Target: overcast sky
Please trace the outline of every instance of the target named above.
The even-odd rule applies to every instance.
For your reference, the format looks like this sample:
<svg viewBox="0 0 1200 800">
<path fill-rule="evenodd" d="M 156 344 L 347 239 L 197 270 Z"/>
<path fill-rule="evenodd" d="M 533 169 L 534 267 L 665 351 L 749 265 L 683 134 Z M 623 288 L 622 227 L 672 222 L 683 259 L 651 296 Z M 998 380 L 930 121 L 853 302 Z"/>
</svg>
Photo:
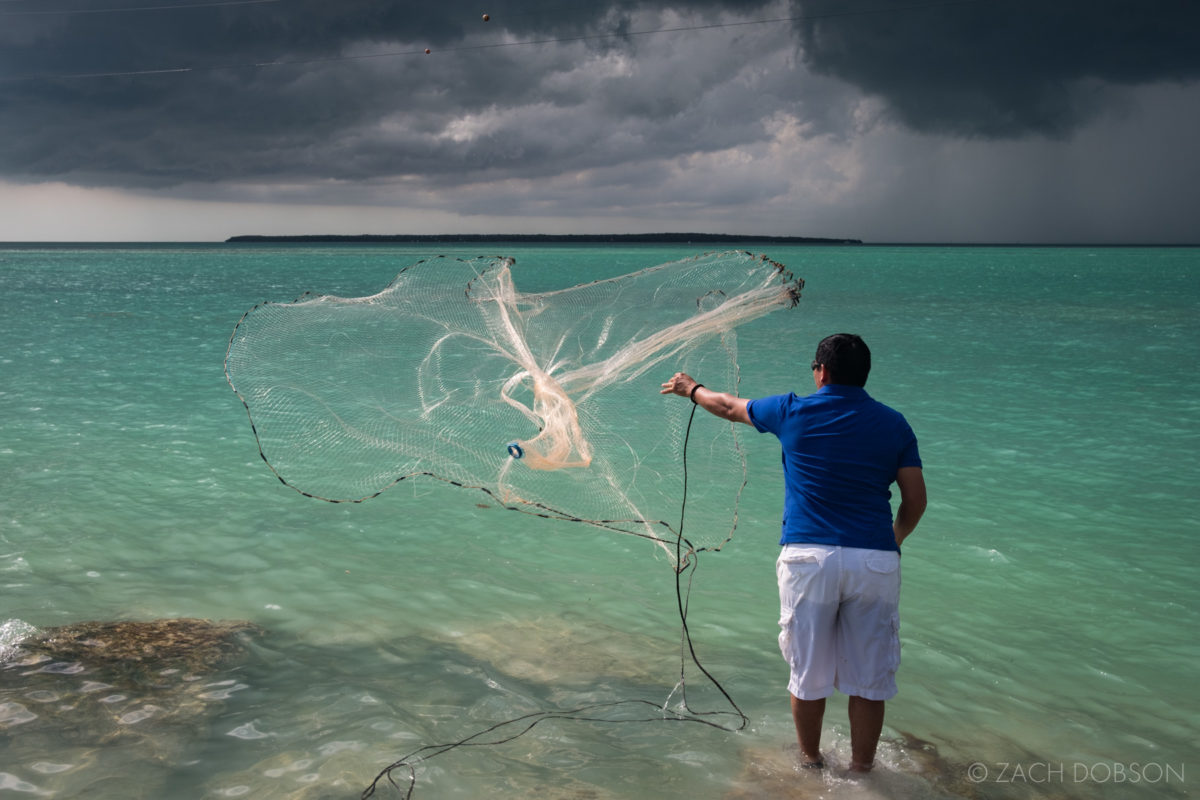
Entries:
<svg viewBox="0 0 1200 800">
<path fill-rule="evenodd" d="M 0 0 L 0 240 L 216 240 L 247 233 L 568 233 L 673 231 L 847 237 L 872 241 L 1200 243 L 1200 2 L 1185 0 L 858 0 L 725 1 L 375 0 Z"/>
</svg>

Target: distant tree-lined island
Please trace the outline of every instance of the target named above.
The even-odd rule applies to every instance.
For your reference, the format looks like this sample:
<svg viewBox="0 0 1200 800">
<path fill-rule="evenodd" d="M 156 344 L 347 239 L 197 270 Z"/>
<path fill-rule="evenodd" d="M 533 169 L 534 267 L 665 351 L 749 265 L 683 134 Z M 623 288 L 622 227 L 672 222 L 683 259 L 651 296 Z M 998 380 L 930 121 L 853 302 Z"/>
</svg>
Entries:
<svg viewBox="0 0 1200 800">
<path fill-rule="evenodd" d="M 839 245 L 862 244 L 862 240 L 815 237 L 742 235 L 734 234 L 692 233 L 568 234 L 372 234 L 350 235 L 324 234 L 300 235 L 240 235 L 227 238 L 226 243 L 411 243 L 415 242 L 460 243 L 494 242 L 591 244 L 606 243 L 684 243 L 688 244 L 735 243 L 808 244 L 826 244 Z"/>
</svg>

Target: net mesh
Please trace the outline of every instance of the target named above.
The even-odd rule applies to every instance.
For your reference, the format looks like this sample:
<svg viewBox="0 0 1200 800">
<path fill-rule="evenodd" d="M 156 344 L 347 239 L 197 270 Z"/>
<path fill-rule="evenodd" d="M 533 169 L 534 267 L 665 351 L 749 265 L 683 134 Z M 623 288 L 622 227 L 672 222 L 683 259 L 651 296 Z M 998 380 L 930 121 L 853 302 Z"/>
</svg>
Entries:
<svg viewBox="0 0 1200 800">
<path fill-rule="evenodd" d="M 511 258 L 432 258 L 408 266 L 380 293 L 358 299 L 308 294 L 290 303 L 262 303 L 244 314 L 231 336 L 225 362 L 226 379 L 245 405 L 264 461 L 282 482 L 305 495 L 332 502 L 361 502 L 404 480 L 421 477 L 481 491 L 509 509 L 599 526 L 652 539 L 673 555 L 684 477 L 680 462 L 691 406 L 683 402 L 652 403 L 662 381 L 677 369 L 703 376 L 709 386 L 735 392 L 739 379 L 734 331 L 738 325 L 797 302 L 803 282 L 766 256 L 729 252 L 699 256 L 563 290 L 529 294 L 517 291 Z M 746 468 L 734 424 L 701 414 L 690 430 L 688 465 L 689 545 L 696 550 L 718 549 L 733 533 Z"/>
</svg>

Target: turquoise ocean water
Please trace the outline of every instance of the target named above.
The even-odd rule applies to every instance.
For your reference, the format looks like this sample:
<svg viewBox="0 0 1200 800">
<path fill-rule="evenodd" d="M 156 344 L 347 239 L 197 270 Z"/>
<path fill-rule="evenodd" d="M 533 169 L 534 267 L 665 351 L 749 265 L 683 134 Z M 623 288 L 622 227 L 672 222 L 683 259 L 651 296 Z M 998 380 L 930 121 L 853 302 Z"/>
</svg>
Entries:
<svg viewBox="0 0 1200 800">
<path fill-rule="evenodd" d="M 244 410 L 221 374 L 227 339 L 242 313 L 261 300 L 287 301 L 308 290 L 354 297 L 380 291 L 403 266 L 436 253 L 514 255 L 517 286 L 535 292 L 622 274 L 699 252 L 685 246 L 6 246 L 0 246 L 0 740 L 0 795 L 91 798 L 356 797 L 384 765 L 423 745 L 457 741 L 512 717 L 618 700 L 677 701 L 681 641 L 671 568 L 649 543 L 595 528 L 501 513 L 459 489 L 410 481 L 363 505 L 329 505 L 282 487 L 260 461 Z M 415 797 L 662 798 L 1189 797 L 1200 782 L 1198 535 L 1200 427 L 1200 249 L 1173 248 L 765 247 L 808 283 L 800 305 L 740 329 L 743 395 L 810 390 L 809 361 L 818 338 L 837 330 L 862 333 L 875 353 L 870 393 L 905 413 L 920 438 L 931 505 L 904 552 L 900 694 L 889 706 L 878 770 L 864 780 L 794 771 L 785 666 L 777 650 L 774 570 L 781 489 L 777 445 L 770 437 L 747 436 L 749 475 L 737 537 L 720 553 L 703 554 L 691 591 L 689 623 L 699 657 L 750 719 L 739 734 L 702 725 L 646 722 L 548 720 L 505 745 L 461 748 L 418 764 Z M 245 620 L 263 628 L 243 657 L 213 671 L 115 687 L 67 661 L 30 662 L 16 645 L 30 631 L 87 620 L 147 620 L 173 617 Z M 830 702 L 824 743 L 835 765 L 849 753 L 843 697 Z M 729 708 L 694 668 L 687 679 L 688 703 L 701 710 Z M 629 414 L 655 414 L 665 400 L 654 394 Z"/>
</svg>

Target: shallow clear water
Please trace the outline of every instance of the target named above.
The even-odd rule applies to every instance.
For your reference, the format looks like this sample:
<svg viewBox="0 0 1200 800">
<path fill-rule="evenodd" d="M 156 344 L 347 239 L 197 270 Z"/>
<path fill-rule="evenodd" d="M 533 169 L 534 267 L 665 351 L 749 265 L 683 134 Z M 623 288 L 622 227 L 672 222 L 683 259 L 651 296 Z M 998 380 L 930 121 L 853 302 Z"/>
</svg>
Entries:
<svg viewBox="0 0 1200 800">
<path fill-rule="evenodd" d="M 351 296 L 378 292 L 404 265 L 437 252 L 474 256 L 487 247 L 0 246 L 0 476 L 0 756 L 0 790 L 55 797 L 355 797 L 388 762 L 424 745 L 455 741 L 516 716 L 629 699 L 665 703 L 680 677 L 679 630 L 671 568 L 649 543 L 588 527 L 505 514 L 452 487 L 408 482 L 361 506 L 327 505 L 285 489 L 260 462 L 243 408 L 224 381 L 221 364 L 229 334 L 243 311 L 261 300 L 288 300 L 307 290 Z M 776 647 L 774 567 L 781 494 L 777 446 L 769 437 L 747 437 L 750 472 L 737 538 L 720 553 L 703 555 L 692 589 L 689 623 L 699 656 L 750 719 L 740 734 L 695 724 L 546 721 L 509 744 L 461 749 L 419 764 L 416 797 L 1185 797 L 1194 783 L 1200 615 L 1196 582 L 1200 415 L 1195 368 L 1200 361 L 1200 249 L 781 247 L 766 251 L 808 282 L 799 308 L 759 320 L 738 332 L 745 395 L 808 390 L 810 354 L 821 336 L 841 329 L 863 334 L 875 353 L 869 391 L 904 412 L 919 435 L 931 502 L 925 519 L 905 549 L 900 694 L 889 706 L 880 769 L 863 782 L 793 771 L 785 667 Z M 97 690 L 65 663 L 25 664 L 14 646 L 26 631 L 87 620 L 147 620 L 167 617 L 251 620 L 265 631 L 234 664 L 154 686 Z M 685 247 L 493 247 L 517 258 L 517 286 L 535 292 L 633 271 L 697 252 Z M 831 761 L 848 753 L 843 700 L 835 699 L 825 725 Z M 695 710 L 727 710 L 717 691 L 689 667 L 687 699 Z M 606 718 L 643 718 L 644 709 L 619 705 Z M 665 400 L 655 395 L 630 413 L 655 414 Z"/>
</svg>

